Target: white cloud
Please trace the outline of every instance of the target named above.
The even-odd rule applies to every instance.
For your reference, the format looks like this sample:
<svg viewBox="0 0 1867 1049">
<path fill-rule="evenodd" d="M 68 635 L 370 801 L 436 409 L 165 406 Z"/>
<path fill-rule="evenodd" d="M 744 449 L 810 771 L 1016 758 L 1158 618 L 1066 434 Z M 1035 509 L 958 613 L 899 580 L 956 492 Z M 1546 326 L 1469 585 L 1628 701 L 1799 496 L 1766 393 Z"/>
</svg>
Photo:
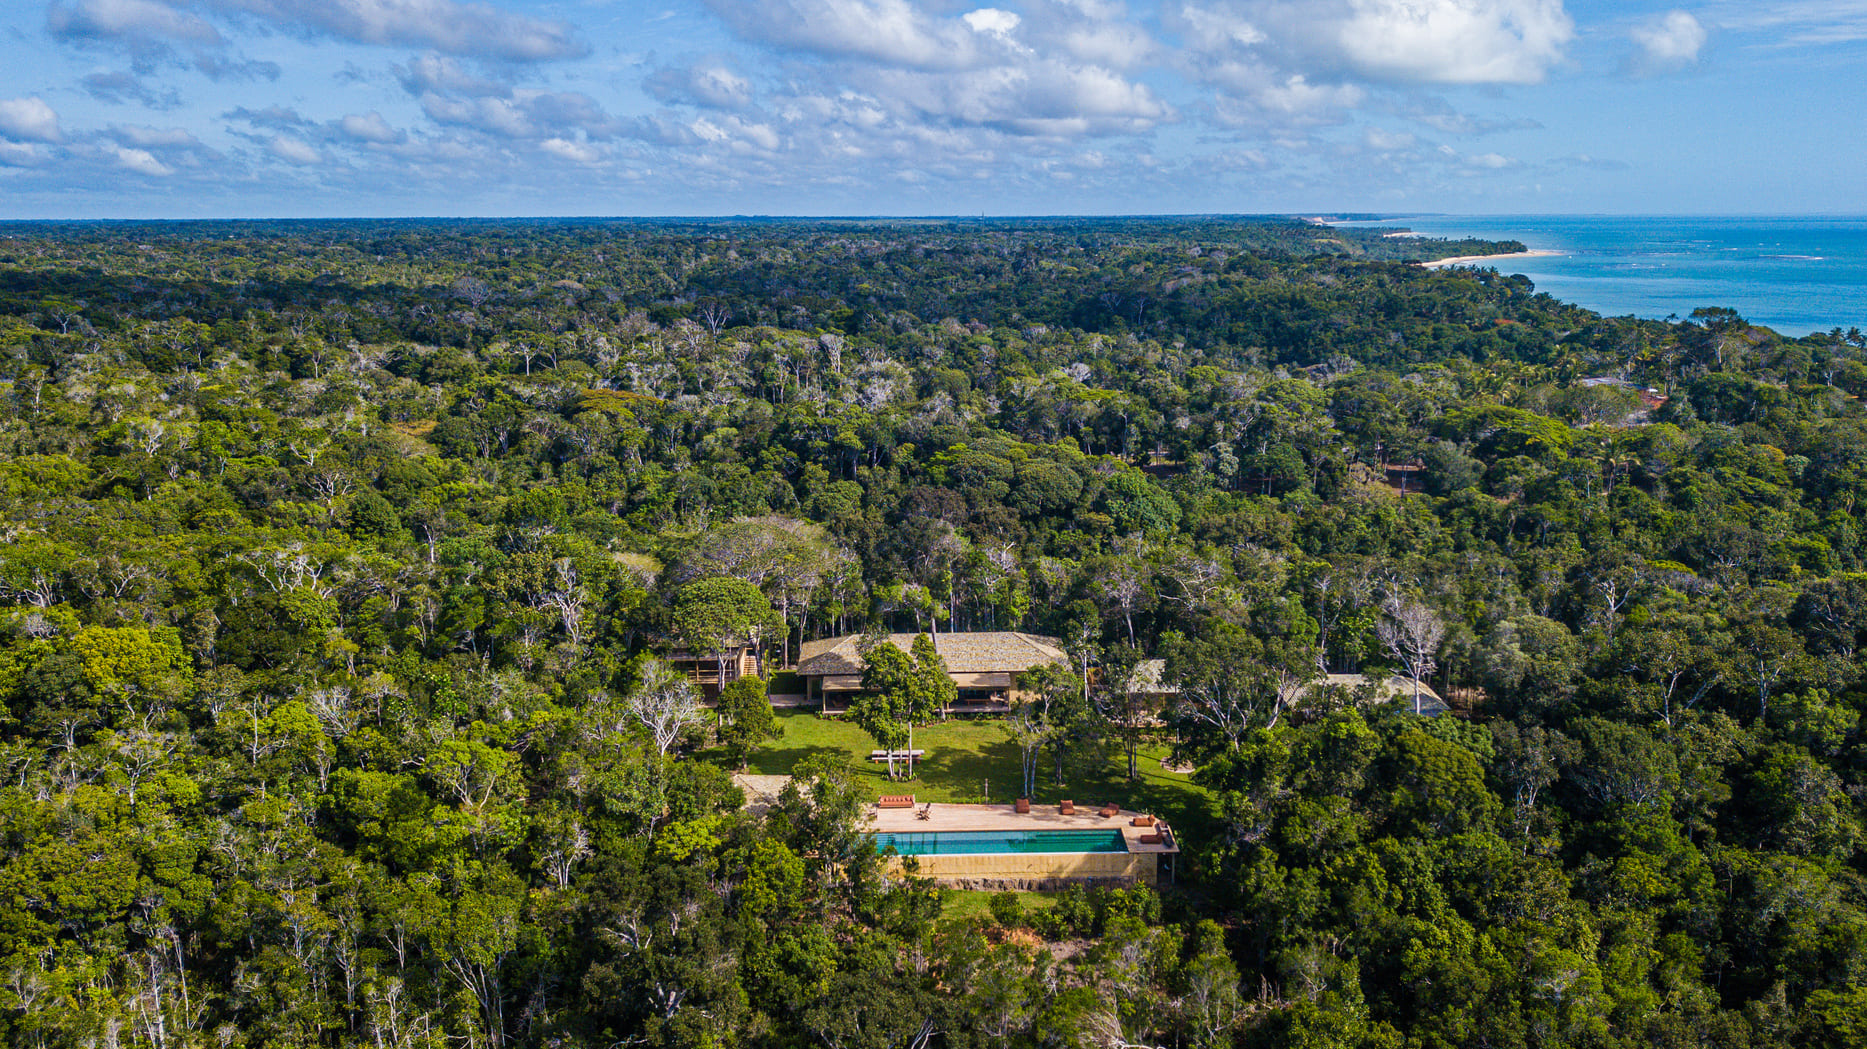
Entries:
<svg viewBox="0 0 1867 1049">
<path fill-rule="evenodd" d="M 245 107 L 239 107 L 224 114 L 228 118 L 241 120 L 257 126 L 274 129 L 299 128 L 311 126 L 312 122 L 291 108 L 273 105 L 260 110 L 252 110 Z"/>
<path fill-rule="evenodd" d="M 540 148 L 553 155 L 582 165 L 594 165 L 600 162 L 602 158 L 601 152 L 588 143 L 581 143 L 566 139 L 553 137 L 540 142 Z"/>
<path fill-rule="evenodd" d="M 1122 70 L 1132 69 L 1159 58 L 1162 49 L 1148 30 L 1119 3 L 1085 2 L 1081 0 L 1024 0 L 1017 13 L 986 7 L 962 16 L 979 32 L 990 32 L 993 39 L 1006 45 L 1000 52 L 1000 58 L 1061 60 Z"/>
<path fill-rule="evenodd" d="M 522 139 L 569 138 L 573 132 L 582 132 L 585 137 L 599 140 L 612 138 L 622 133 L 623 126 L 590 97 L 578 92 L 546 92 L 533 89 L 514 90 L 509 97 L 452 97 L 430 92 L 421 95 L 422 110 L 437 123 L 483 132 L 500 138 Z"/>
<path fill-rule="evenodd" d="M 1212 117 L 1221 127 L 1238 128 L 1267 126 L 1306 127 L 1342 121 L 1342 113 L 1363 103 L 1367 90 L 1352 83 L 1315 83 L 1303 74 L 1281 73 L 1267 65 L 1249 60 L 1211 60 L 1196 66 L 1197 77 L 1219 90 L 1212 103 Z"/>
<path fill-rule="evenodd" d="M 0 99 L 0 133 L 16 140 L 56 143 L 62 141 L 63 137 L 56 112 L 37 95 L 10 99 Z"/>
<path fill-rule="evenodd" d="M 684 104 L 716 109 L 735 110 L 748 108 L 753 104 L 752 84 L 719 62 L 707 62 L 684 68 L 665 68 L 657 71 L 644 81 L 643 87 L 657 99 L 672 104 Z"/>
<path fill-rule="evenodd" d="M 510 94 L 510 85 L 467 72 L 456 60 L 440 56 L 430 55 L 416 58 L 406 66 L 393 66 L 392 70 L 405 89 L 411 94 L 416 95 L 431 92 L 477 96 L 505 96 Z"/>
<path fill-rule="evenodd" d="M 1691 13 L 1675 9 L 1654 20 L 1635 27 L 1630 32 L 1630 36 L 1641 47 L 1645 61 L 1649 66 L 1662 69 L 1676 69 L 1695 64 L 1708 37 L 1707 29 Z"/>
<path fill-rule="evenodd" d="M 20 143 L 0 141 L 0 166 L 29 168 L 43 166 L 51 161 L 51 152 L 42 145 L 31 143 Z"/>
<path fill-rule="evenodd" d="M 1021 19 L 1017 14 L 997 8 L 981 8 L 962 15 L 962 21 L 976 33 L 1009 38 L 1021 23 Z"/>
<path fill-rule="evenodd" d="M 1576 153 L 1555 159 L 1556 164 L 1574 167 L 1608 171 L 1622 171 L 1630 169 L 1630 165 L 1625 162 L 1611 158 L 1603 158 L 1584 153 Z"/>
<path fill-rule="evenodd" d="M 373 111 L 367 114 L 350 114 L 343 117 L 338 123 L 338 129 L 346 136 L 354 140 L 380 145 L 395 143 L 404 137 L 402 133 L 389 126 L 385 119 L 377 112 Z"/>
<path fill-rule="evenodd" d="M 1541 80 L 1574 35 L 1574 27 L 1560 0 L 1203 0 L 1169 10 L 1169 23 L 1179 30 L 1187 56 L 1227 56 L 1229 60 L 1274 65 L 1283 71 L 1320 79 L 1349 75 L 1370 80 L 1410 84 L 1533 83 Z"/>
<path fill-rule="evenodd" d="M 1267 42 L 1268 36 L 1253 23 L 1233 12 L 1187 4 L 1177 11 L 1178 20 L 1185 26 L 1184 47 L 1196 51 L 1218 51 L 1236 48 L 1249 48 Z"/>
<path fill-rule="evenodd" d="M 425 114 L 437 123 L 475 129 L 502 137 L 513 138 L 534 137 L 535 130 L 511 102 L 502 98 L 462 99 L 429 94 L 422 97 L 422 107 Z"/>
<path fill-rule="evenodd" d="M 217 29 L 196 15 L 153 0 L 77 0 L 75 4 L 52 3 L 47 10 L 47 28 L 54 36 L 70 39 L 121 39 L 147 41 L 162 39 L 206 45 L 219 45 L 225 42 Z"/>
<path fill-rule="evenodd" d="M 1441 144 L 1437 147 L 1437 153 L 1448 163 L 1456 166 L 1457 172 L 1468 176 L 1517 166 L 1518 162 L 1514 159 L 1495 152 L 1489 152 L 1481 154 L 1463 154 L 1449 145 Z"/>
<path fill-rule="evenodd" d="M 1778 46 L 1817 45 L 1844 43 L 1867 39 L 1867 4 L 1857 0 L 1780 0 L 1767 4 L 1746 0 L 1736 2 L 1726 1 L 1703 8 L 1707 21 L 1723 29 L 1742 31 L 1773 30 L 1784 31 Z"/>
<path fill-rule="evenodd" d="M 192 64 L 196 69 L 213 80 L 218 81 L 228 79 L 249 81 L 263 79 L 276 81 L 283 71 L 278 64 L 270 61 L 232 59 L 212 54 L 198 54 Z"/>
<path fill-rule="evenodd" d="M 1465 135 L 1481 135 L 1507 131 L 1536 130 L 1544 126 L 1537 121 L 1525 118 L 1480 117 L 1460 111 L 1443 98 L 1415 94 L 1392 109 L 1394 114 L 1448 134 Z"/>
<path fill-rule="evenodd" d="M 1365 91 L 1354 85 L 1319 85 L 1310 83 L 1305 76 L 1298 74 L 1289 77 L 1280 83 L 1268 85 L 1257 93 L 1256 99 L 1260 106 L 1292 116 L 1312 115 L 1333 109 L 1353 107 L 1362 101 Z"/>
<path fill-rule="evenodd" d="M 957 178 L 961 154 L 979 154 L 981 164 L 998 163 L 987 148 L 996 136 L 1050 139 L 1143 133 L 1177 116 L 1174 109 L 1149 85 L 1123 72 L 1157 54 L 1158 46 L 1116 0 L 1027 0 L 1015 11 L 999 6 L 956 7 L 939 0 L 768 0 L 758 4 L 705 0 L 740 37 L 775 51 L 805 53 L 825 61 L 800 64 L 787 80 L 758 89 L 715 59 L 651 74 L 642 85 L 657 101 L 706 111 L 706 121 L 641 118 L 630 121 L 630 136 L 665 144 L 690 137 L 709 145 L 780 149 L 785 141 L 823 157 L 898 156 L 902 163 L 953 164 Z M 761 133 L 757 119 L 779 117 L 782 126 Z M 718 116 L 725 112 L 741 116 L 737 126 Z M 945 136 L 938 146 L 928 146 L 924 136 Z"/>
<path fill-rule="evenodd" d="M 291 164 L 299 166 L 307 166 L 321 163 L 322 157 L 316 149 L 301 139 L 286 135 L 275 135 L 267 145 L 268 151 L 274 156 Z"/>
<path fill-rule="evenodd" d="M 1005 67 L 977 71 L 958 77 L 901 73 L 875 77 L 881 96 L 911 108 L 918 116 L 978 127 L 987 127 L 1013 134 L 1052 137 L 1144 131 L 1173 116 L 1173 110 L 1150 89 L 1104 69 L 1045 63 L 1032 67 Z"/>
<path fill-rule="evenodd" d="M 748 148 L 770 153 L 779 149 L 783 142 L 777 132 L 768 125 L 745 121 L 735 117 L 703 118 L 693 122 L 688 128 L 699 141 L 736 148 L 741 151 Z"/>
<path fill-rule="evenodd" d="M 139 78 L 127 72 L 98 71 L 85 76 L 80 83 L 91 97 L 110 104 L 122 104 L 131 100 L 153 109 L 171 109 L 180 106 L 180 96 L 172 87 L 159 93 L 145 86 Z"/>
<path fill-rule="evenodd" d="M 451 0 L 204 0 L 213 7 L 229 13 L 246 15 L 303 34 L 328 36 L 363 44 L 428 48 L 445 54 L 508 61 L 530 62 L 579 57 L 589 52 L 569 24 L 517 15 L 486 4 Z"/>
<path fill-rule="evenodd" d="M 958 69 L 976 65 L 1003 41 L 976 30 L 965 20 L 931 16 L 907 0 L 769 0 L 750 4 L 737 0 L 706 0 L 708 6 L 744 38 L 770 46 L 844 59 L 858 59 L 918 69 Z"/>
<path fill-rule="evenodd" d="M 771 126 L 760 123 L 738 121 L 737 129 L 741 140 L 759 149 L 769 152 L 777 151 L 783 143 L 779 135 Z"/>
<path fill-rule="evenodd" d="M 193 134 L 181 128 L 160 129 L 133 125 L 119 125 L 110 127 L 109 134 L 124 145 L 142 149 L 162 148 L 167 149 L 200 149 L 204 146 Z"/>
<path fill-rule="evenodd" d="M 1085 25 L 1079 24 L 1065 30 L 1055 41 L 1071 56 L 1082 61 L 1107 67 L 1122 69 L 1135 67 L 1155 56 L 1159 49 L 1157 42 L 1138 26 L 1122 23 L 1102 23 Z"/>
<path fill-rule="evenodd" d="M 164 177 L 174 174 L 173 169 L 159 161 L 149 152 L 143 149 L 123 147 L 113 147 L 111 151 L 118 166 L 136 173 L 153 177 Z"/>
<path fill-rule="evenodd" d="M 1539 83 L 1573 37 L 1574 25 L 1559 0 L 1350 0 L 1348 15 L 1337 20 L 1332 31 L 1340 52 L 1357 71 L 1375 78 L 1424 83 Z"/>
<path fill-rule="evenodd" d="M 1174 64 L 1183 75 L 1216 91 L 1207 111 L 1220 127 L 1299 130 L 1344 121 L 1348 112 L 1368 103 L 1370 92 L 1390 85 L 1520 83 L 1539 81 L 1558 60 L 1575 30 L 1560 0 L 1185 0 L 1163 11 L 1163 26 L 1178 38 Z"/>
<path fill-rule="evenodd" d="M 318 194 L 366 184 L 424 189 L 616 185 L 652 178 L 675 199 L 738 207 L 766 186 L 775 201 L 879 200 L 891 209 L 970 199 L 988 182 L 1023 207 L 1065 202 L 1053 180 L 1073 178 L 1111 208 L 1118 185 L 1145 201 L 1222 156 L 1229 172 L 1212 179 L 1294 192 L 1376 177 L 1329 170 L 1349 157 L 1392 181 L 1421 172 L 1469 177 L 1523 164 L 1498 154 L 1436 153 L 1436 140 L 1507 126 L 1462 115 L 1420 85 L 1530 82 L 1554 69 L 1574 32 L 1560 0 L 753 0 L 701 0 L 718 22 L 626 41 L 623 52 L 545 72 L 518 64 L 585 53 L 576 29 L 555 19 L 590 5 L 488 0 L 49 0 L 66 49 L 111 34 L 130 40 L 133 61 L 96 66 L 82 87 L 103 102 L 178 105 L 156 92 L 207 74 L 247 78 L 225 128 L 202 125 L 243 145 L 220 157 L 187 132 L 95 123 L 61 132 L 68 148 L 7 147 L 0 164 L 87 162 L 134 188 L 159 169 L 191 184 L 316 164 Z M 309 52 L 337 56 L 345 89 L 405 89 L 399 108 L 360 91 L 342 104 L 265 82 L 281 68 L 246 61 L 239 48 L 270 37 L 264 57 L 299 63 Z M 1165 160 L 1150 153 L 1152 133 L 1185 117 L 1203 125 L 1162 139 Z M 404 48 L 372 62 L 339 41 Z M 55 176 L 8 171 L 12 186 Z M 737 42 L 713 44 L 723 25 Z M 703 195 L 730 186 L 741 196 Z"/>
</svg>

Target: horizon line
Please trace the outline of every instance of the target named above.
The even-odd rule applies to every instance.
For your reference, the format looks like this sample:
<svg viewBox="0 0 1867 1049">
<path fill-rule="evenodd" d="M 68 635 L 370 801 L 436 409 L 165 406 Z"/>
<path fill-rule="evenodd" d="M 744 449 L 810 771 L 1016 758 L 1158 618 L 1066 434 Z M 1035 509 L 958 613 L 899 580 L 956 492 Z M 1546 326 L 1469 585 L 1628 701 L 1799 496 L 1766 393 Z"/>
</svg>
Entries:
<svg viewBox="0 0 1867 1049">
<path fill-rule="evenodd" d="M 283 215 L 44 217 L 0 217 L 0 226 L 45 224 L 216 223 L 265 222 L 298 223 L 385 222 L 655 222 L 666 223 L 905 222 L 985 223 L 1014 221 L 1105 221 L 1287 219 L 1324 223 L 1387 221 L 1414 219 L 1532 219 L 1543 218 L 1662 219 L 1776 219 L 1867 220 L 1867 212 L 1676 212 L 1513 212 L 1363 211 L 1344 209 L 1317 209 L 1285 212 L 1196 212 L 924 214 L 785 213 L 645 214 L 369 215 L 301 216 Z"/>
</svg>

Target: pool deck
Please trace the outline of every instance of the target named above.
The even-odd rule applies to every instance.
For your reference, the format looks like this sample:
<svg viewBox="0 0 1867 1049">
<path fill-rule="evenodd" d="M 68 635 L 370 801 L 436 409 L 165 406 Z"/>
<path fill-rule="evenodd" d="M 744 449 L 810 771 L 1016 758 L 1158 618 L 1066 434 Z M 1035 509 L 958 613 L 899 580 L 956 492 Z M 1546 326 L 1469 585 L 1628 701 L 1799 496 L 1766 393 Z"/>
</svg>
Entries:
<svg viewBox="0 0 1867 1049">
<path fill-rule="evenodd" d="M 868 809 L 871 819 L 870 831 L 896 833 L 977 831 L 1120 830 L 1130 854 L 1176 854 L 1180 851 L 1170 831 L 1166 842 L 1158 844 L 1140 842 L 1141 836 L 1157 832 L 1158 828 L 1130 826 L 1131 818 L 1143 814 L 1125 809 L 1116 817 L 1099 817 L 1094 806 L 1077 805 L 1075 815 L 1062 816 L 1055 804 L 1041 806 L 1033 804 L 1031 813 L 1019 814 L 1012 805 L 933 803 L 928 819 L 919 819 L 917 814 L 926 803 L 922 802 L 912 809 L 880 809 L 871 804 Z"/>
</svg>

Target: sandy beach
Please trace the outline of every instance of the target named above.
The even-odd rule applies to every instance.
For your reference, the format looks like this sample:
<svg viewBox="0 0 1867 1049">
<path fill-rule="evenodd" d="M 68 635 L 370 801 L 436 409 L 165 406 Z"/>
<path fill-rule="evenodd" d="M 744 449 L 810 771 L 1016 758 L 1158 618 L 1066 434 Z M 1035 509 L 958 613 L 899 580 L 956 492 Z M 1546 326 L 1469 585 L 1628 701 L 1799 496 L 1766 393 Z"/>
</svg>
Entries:
<svg viewBox="0 0 1867 1049">
<path fill-rule="evenodd" d="M 1543 249 L 1520 252 L 1486 255 L 1452 257 L 1422 263 L 1423 268 L 1441 268 L 1452 266 L 1490 263 L 1500 260 L 1555 256 L 1565 254 L 1560 251 Z"/>
</svg>

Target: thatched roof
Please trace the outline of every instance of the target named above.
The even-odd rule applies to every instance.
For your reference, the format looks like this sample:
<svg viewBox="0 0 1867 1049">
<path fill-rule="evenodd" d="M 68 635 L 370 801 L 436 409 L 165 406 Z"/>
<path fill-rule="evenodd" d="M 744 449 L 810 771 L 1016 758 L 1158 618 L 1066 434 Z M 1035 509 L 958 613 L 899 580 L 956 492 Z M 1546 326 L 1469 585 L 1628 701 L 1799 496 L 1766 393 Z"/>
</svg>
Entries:
<svg viewBox="0 0 1867 1049">
<path fill-rule="evenodd" d="M 936 649 L 952 674 L 1015 673 L 1046 664 L 1067 664 L 1068 659 L 1057 638 L 1014 632 L 967 632 L 931 635 Z M 859 675 L 862 671 L 862 659 L 857 647 L 862 635 L 849 635 L 803 643 L 796 671 L 800 676 L 830 676 Z M 910 652 L 916 633 L 886 634 L 886 640 L 904 652 Z"/>
<path fill-rule="evenodd" d="M 1360 674 L 1330 674 L 1306 687 L 1298 695 L 1298 702 L 1312 689 L 1321 686 L 1340 686 L 1352 694 L 1365 687 L 1372 685 L 1372 699 L 1376 702 L 1399 702 L 1411 711 L 1415 685 L 1411 678 L 1397 673 L 1380 679 Z M 1422 682 L 1419 686 L 1421 713 L 1426 716 L 1438 716 L 1447 712 L 1449 708 L 1445 701 L 1429 686 Z"/>
</svg>

